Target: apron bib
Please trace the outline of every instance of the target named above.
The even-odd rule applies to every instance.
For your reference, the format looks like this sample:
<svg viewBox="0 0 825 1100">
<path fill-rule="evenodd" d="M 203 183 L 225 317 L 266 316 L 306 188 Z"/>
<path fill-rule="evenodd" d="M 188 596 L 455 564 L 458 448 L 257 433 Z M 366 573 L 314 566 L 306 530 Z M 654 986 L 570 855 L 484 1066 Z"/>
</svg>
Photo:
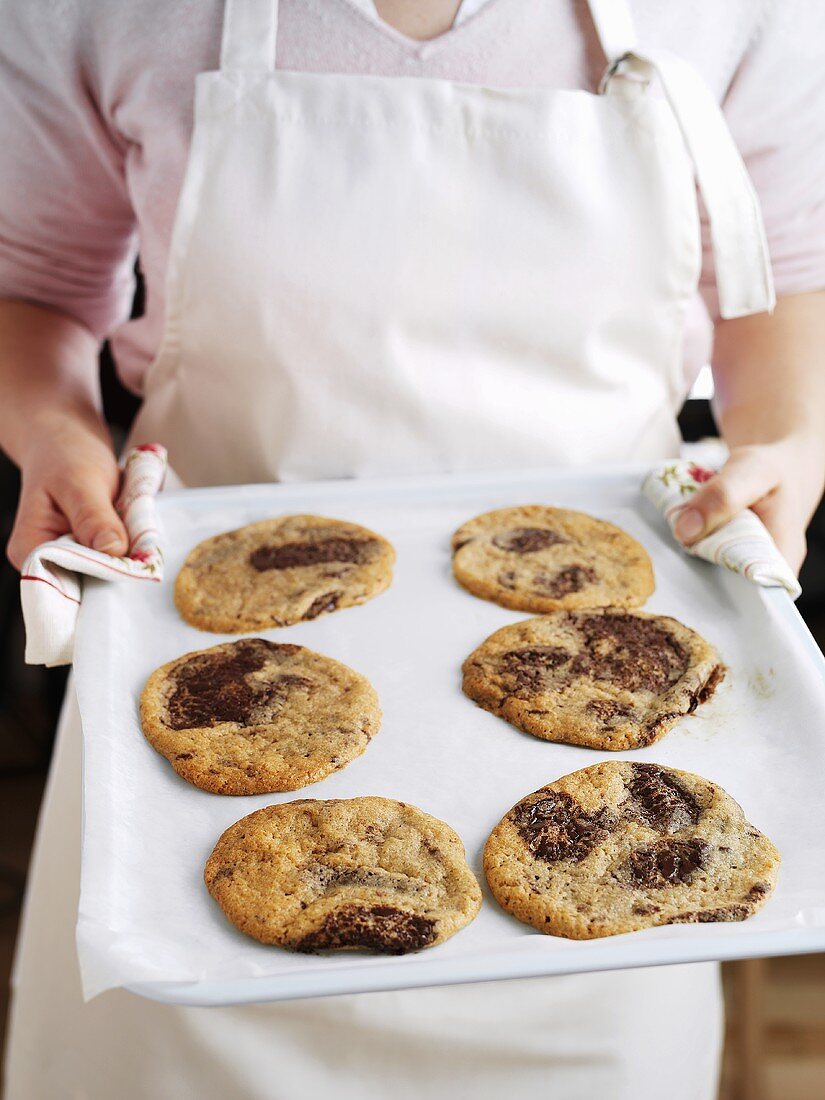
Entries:
<svg viewBox="0 0 825 1100">
<path fill-rule="evenodd" d="M 701 258 L 696 179 L 709 212 L 723 315 L 769 309 L 773 299 L 759 207 L 717 106 L 695 72 L 674 56 L 637 50 L 624 0 L 589 0 L 608 64 L 599 95 L 579 91 L 499 90 L 438 80 L 277 71 L 277 0 L 229 0 L 225 20 L 220 70 L 197 77 L 194 133 L 171 246 L 165 336 L 147 376 L 144 402 L 131 441 L 162 441 L 179 476 L 189 485 L 655 459 L 678 451 L 676 415 L 683 399 L 682 334 L 687 307 L 697 288 Z"/>
</svg>

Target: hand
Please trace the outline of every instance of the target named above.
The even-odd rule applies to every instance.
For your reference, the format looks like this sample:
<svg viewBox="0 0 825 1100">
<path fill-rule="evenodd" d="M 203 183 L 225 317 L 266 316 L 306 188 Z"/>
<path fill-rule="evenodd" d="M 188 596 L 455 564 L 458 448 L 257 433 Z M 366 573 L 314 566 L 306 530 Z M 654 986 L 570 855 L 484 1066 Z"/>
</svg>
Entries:
<svg viewBox="0 0 825 1100">
<path fill-rule="evenodd" d="M 743 509 L 749 507 L 759 516 L 773 537 L 780 551 L 797 574 L 807 552 L 805 530 L 822 495 L 825 463 L 821 441 L 790 439 L 774 443 L 733 447 L 723 468 L 699 489 L 681 513 L 675 526 L 675 534 L 686 545 L 692 545 L 715 530 Z"/>
<path fill-rule="evenodd" d="M 113 555 L 124 555 L 128 548 L 128 536 L 112 502 L 118 490 L 120 477 L 116 460 L 101 422 L 90 423 L 74 414 L 54 415 L 32 427 L 24 454 L 20 456 L 21 493 L 14 525 L 7 549 L 8 560 L 19 570 L 29 553 L 39 544 L 70 532 L 82 544 Z"/>
</svg>

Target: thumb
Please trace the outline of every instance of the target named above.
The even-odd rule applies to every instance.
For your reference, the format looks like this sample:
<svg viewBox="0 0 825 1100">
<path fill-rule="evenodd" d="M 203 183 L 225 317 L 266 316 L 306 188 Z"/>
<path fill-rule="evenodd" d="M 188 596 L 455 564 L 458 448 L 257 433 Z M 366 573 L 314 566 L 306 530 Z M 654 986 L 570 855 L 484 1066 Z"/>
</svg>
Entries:
<svg viewBox="0 0 825 1100">
<path fill-rule="evenodd" d="M 13 527 L 6 550 L 8 559 L 16 569 L 21 570 L 24 563 L 30 552 L 43 543 L 54 539 L 68 532 L 70 528 L 67 519 L 54 505 L 47 493 L 39 487 L 31 491 L 24 490 L 21 495 Z"/>
<path fill-rule="evenodd" d="M 117 556 L 124 555 L 128 549 L 128 538 L 124 525 L 115 510 L 106 482 L 99 475 L 91 477 L 73 478 L 55 489 L 54 498 L 68 520 L 74 537 L 82 544 L 98 551 Z"/>
<path fill-rule="evenodd" d="M 722 469 L 699 489 L 681 511 L 674 526 L 675 536 L 686 545 L 690 545 L 710 534 L 740 512 L 763 498 L 775 488 L 777 481 L 767 454 L 758 448 L 744 448 L 739 451 L 734 451 Z"/>
</svg>

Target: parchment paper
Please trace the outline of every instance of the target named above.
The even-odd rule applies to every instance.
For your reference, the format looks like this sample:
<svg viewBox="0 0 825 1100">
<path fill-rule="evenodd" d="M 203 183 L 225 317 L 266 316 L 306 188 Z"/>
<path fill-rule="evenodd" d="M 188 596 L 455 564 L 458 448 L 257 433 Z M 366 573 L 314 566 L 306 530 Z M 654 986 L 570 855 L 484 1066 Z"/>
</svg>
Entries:
<svg viewBox="0 0 825 1100">
<path fill-rule="evenodd" d="M 76 648 L 76 678 L 84 731 L 84 831 L 78 947 L 86 997 L 112 987 L 159 982 L 210 982 L 210 1001 L 233 1000 L 242 979 L 268 978 L 267 999 L 531 973 L 535 974 L 825 948 L 825 678 L 809 637 L 784 593 L 767 592 L 724 570 L 684 556 L 639 490 L 642 470 L 619 476 L 568 477 L 543 474 L 232 488 L 163 494 L 159 503 L 168 571 L 162 586 L 90 581 L 84 594 Z M 451 577 L 449 539 L 458 524 L 486 509 L 536 501 L 578 508 L 618 523 L 645 544 L 654 561 L 658 588 L 645 609 L 675 616 L 714 643 L 731 671 L 715 698 L 651 748 L 618 755 L 694 771 L 718 783 L 742 804 L 750 820 L 772 838 L 784 856 L 778 889 L 762 911 L 746 923 L 675 926 L 582 943 L 543 936 L 501 912 L 486 887 L 481 869 L 481 852 L 490 829 L 519 798 L 566 773 L 613 755 L 541 742 L 476 707 L 460 692 L 460 664 L 492 630 L 523 617 L 465 593 Z M 362 606 L 262 636 L 306 645 L 345 662 L 370 678 L 385 710 L 382 729 L 363 756 L 338 773 L 297 793 L 246 797 L 214 796 L 187 785 L 141 736 L 137 705 L 142 685 L 155 667 L 180 655 L 229 639 L 186 626 L 174 610 L 174 577 L 188 550 L 205 536 L 289 511 L 308 511 L 363 523 L 390 538 L 399 554 L 391 590 Z M 398 959 L 352 955 L 308 957 L 257 944 L 229 925 L 201 882 L 203 865 L 223 829 L 259 807 L 299 797 L 334 798 L 377 793 L 411 802 L 454 826 L 486 894 L 479 918 L 443 946 Z"/>
</svg>

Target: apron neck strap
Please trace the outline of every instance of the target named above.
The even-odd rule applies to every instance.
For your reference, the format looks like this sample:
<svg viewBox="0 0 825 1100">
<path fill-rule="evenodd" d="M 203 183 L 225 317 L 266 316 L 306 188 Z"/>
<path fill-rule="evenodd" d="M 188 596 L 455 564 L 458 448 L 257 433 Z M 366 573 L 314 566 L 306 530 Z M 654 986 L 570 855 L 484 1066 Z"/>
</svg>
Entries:
<svg viewBox="0 0 825 1100">
<path fill-rule="evenodd" d="M 627 0 L 587 0 L 591 16 L 608 63 L 598 91 L 607 92 L 613 77 L 626 75 L 646 83 L 658 77 L 694 165 L 697 183 L 707 212 L 721 317 L 730 318 L 771 310 L 776 303 L 769 254 L 758 197 L 717 102 L 699 73 L 688 62 L 664 49 L 639 46 Z"/>
<path fill-rule="evenodd" d="M 633 49 L 637 43 L 635 28 L 630 8 L 626 0 L 586 0 L 601 47 L 609 66 Z"/>
<path fill-rule="evenodd" d="M 276 53 L 279 0 L 226 0 L 221 44 L 220 67 L 222 71 L 241 71 L 274 72 L 276 67 Z"/>
</svg>

